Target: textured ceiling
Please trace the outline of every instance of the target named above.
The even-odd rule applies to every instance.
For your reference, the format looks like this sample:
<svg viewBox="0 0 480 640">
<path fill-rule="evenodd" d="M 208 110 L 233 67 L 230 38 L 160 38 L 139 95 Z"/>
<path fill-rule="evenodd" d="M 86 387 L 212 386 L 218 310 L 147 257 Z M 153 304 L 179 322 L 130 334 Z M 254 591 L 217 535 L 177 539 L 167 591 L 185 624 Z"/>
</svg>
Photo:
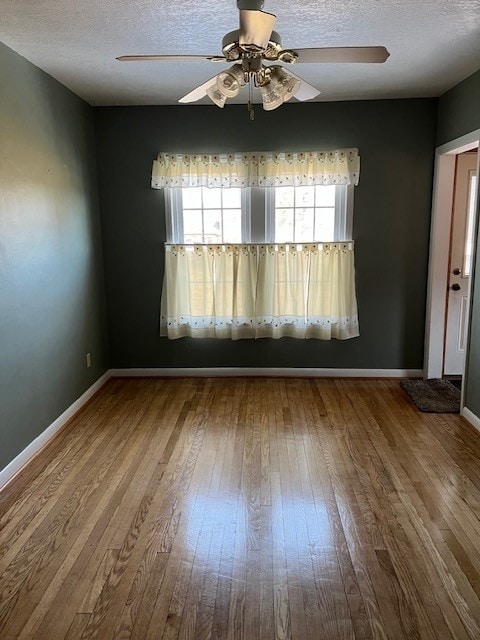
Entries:
<svg viewBox="0 0 480 640">
<path fill-rule="evenodd" d="M 0 40 L 48 73 L 93 105 L 174 104 L 183 95 L 221 70 L 221 65 L 204 62 L 161 62 L 121 63 L 114 59 L 123 54 L 221 54 L 221 39 L 226 32 L 238 28 L 238 14 L 235 0 L 213 0 L 207 3 L 196 0 L 137 0 L 130 3 L 108 0 L 0 0 Z M 284 47 L 349 46 L 385 45 L 392 54 L 386 64 L 298 64 L 293 70 L 323 92 L 316 100 L 339 100 L 437 96 L 480 68 L 480 0 L 279 0 L 266 0 L 264 9 L 277 15 L 276 31 L 280 33 Z M 234 101 L 245 102 L 248 93 L 245 89 Z"/>
</svg>

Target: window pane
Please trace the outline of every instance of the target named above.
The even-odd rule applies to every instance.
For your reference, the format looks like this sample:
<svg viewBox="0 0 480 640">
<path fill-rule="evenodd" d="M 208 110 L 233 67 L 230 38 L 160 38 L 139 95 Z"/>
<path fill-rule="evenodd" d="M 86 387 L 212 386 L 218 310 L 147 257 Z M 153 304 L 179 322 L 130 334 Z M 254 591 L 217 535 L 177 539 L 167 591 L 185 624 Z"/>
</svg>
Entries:
<svg viewBox="0 0 480 640">
<path fill-rule="evenodd" d="M 305 187 L 299 187 L 295 188 L 295 207 L 313 207 L 315 200 L 315 186 L 307 186 Z"/>
<path fill-rule="evenodd" d="M 223 212 L 223 242 L 228 243 L 234 243 L 238 244 L 242 242 L 241 213 L 241 209 L 230 209 Z"/>
<path fill-rule="evenodd" d="M 295 187 L 277 187 L 275 190 L 275 203 L 276 207 L 293 207 L 295 203 Z"/>
<path fill-rule="evenodd" d="M 330 185 L 328 186 L 315 186 L 315 204 L 318 208 L 318 206 L 327 206 L 331 207 L 335 206 L 335 185 Z"/>
<path fill-rule="evenodd" d="M 196 208 L 200 209 L 202 206 L 202 187 L 195 188 L 182 188 L 182 203 L 184 209 L 191 209 Z"/>
<path fill-rule="evenodd" d="M 289 242 L 293 241 L 294 226 L 293 223 L 294 209 L 276 209 L 275 216 L 275 242 Z"/>
<path fill-rule="evenodd" d="M 314 209 L 312 208 L 295 209 L 295 235 L 294 242 L 309 242 L 313 241 L 313 237 Z"/>
<path fill-rule="evenodd" d="M 186 240 L 186 237 L 194 235 L 202 238 L 202 214 L 201 210 L 184 210 L 183 213 L 184 241 L 187 244 L 191 242 Z"/>
<path fill-rule="evenodd" d="M 320 242 L 330 242 L 334 240 L 334 232 L 335 210 L 334 208 L 322 208 L 315 210 L 315 236 L 314 240 Z"/>
<path fill-rule="evenodd" d="M 221 208 L 221 188 L 207 188 L 203 187 L 203 207 L 212 209 Z"/>
<path fill-rule="evenodd" d="M 215 209 L 213 210 L 204 210 L 204 243 L 222 243 L 221 209 Z"/>
<path fill-rule="evenodd" d="M 168 235 L 167 242 L 179 242 L 187 244 L 200 243 L 238 243 L 250 241 L 250 188 L 235 187 L 230 189 L 224 188 L 209 189 L 205 187 L 180 187 L 165 190 L 165 200 L 171 222 Z M 225 217 L 225 212 L 230 214 Z"/>
<path fill-rule="evenodd" d="M 241 209 L 241 188 L 229 188 L 222 190 L 223 202 L 223 207 L 228 208 Z"/>
</svg>

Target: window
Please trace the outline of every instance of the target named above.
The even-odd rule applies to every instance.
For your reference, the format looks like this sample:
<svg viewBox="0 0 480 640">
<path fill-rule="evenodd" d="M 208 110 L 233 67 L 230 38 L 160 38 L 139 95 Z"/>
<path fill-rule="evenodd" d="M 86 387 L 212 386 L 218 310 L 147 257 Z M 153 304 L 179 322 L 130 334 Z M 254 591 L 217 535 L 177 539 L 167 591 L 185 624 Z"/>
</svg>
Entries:
<svg viewBox="0 0 480 640">
<path fill-rule="evenodd" d="M 222 244 L 233 243 L 237 244 L 249 241 L 249 189 L 233 188 L 224 189 L 220 188 L 190 187 L 169 189 L 165 190 L 167 217 L 167 241 L 188 244 Z"/>
<path fill-rule="evenodd" d="M 335 186 L 307 186 L 305 187 L 279 187 L 275 189 L 274 219 L 273 223 L 276 242 L 308 242 L 325 240 L 334 241 L 335 213 Z"/>
<path fill-rule="evenodd" d="M 329 186 L 277 187 L 268 189 L 266 195 L 266 205 L 267 219 L 265 241 L 279 243 L 288 242 L 301 243 L 343 241 L 351 239 L 351 226 L 353 207 L 353 187 L 329 185 Z"/>
<path fill-rule="evenodd" d="M 353 186 L 329 186 L 278 187 L 264 188 L 217 188 L 193 187 L 165 189 L 167 217 L 167 242 L 186 244 L 237 244 L 253 242 L 258 243 L 300 243 L 345 241 L 351 239 L 353 200 Z"/>
<path fill-rule="evenodd" d="M 355 289 L 354 244 L 351 240 L 353 185 L 358 184 L 360 164 L 357 148 L 329 151 L 284 152 L 276 153 L 186 154 L 160 153 L 152 168 L 152 188 L 165 189 L 167 238 L 161 306 L 160 334 L 171 339 L 186 337 L 239 339 L 248 338 L 284 338 L 348 339 L 359 335 Z"/>
</svg>

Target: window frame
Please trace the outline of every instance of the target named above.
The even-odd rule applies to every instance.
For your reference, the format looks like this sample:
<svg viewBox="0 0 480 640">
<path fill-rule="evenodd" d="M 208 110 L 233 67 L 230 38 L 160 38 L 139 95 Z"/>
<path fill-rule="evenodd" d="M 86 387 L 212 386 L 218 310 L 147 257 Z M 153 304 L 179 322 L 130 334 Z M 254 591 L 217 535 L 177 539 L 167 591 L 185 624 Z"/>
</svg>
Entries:
<svg viewBox="0 0 480 640">
<path fill-rule="evenodd" d="M 275 243 L 274 235 L 275 231 L 275 187 L 241 187 L 241 204 L 242 244 L 251 244 Z M 336 185 L 335 196 L 335 221 L 333 242 L 345 242 L 352 241 L 354 197 L 354 184 L 348 185 Z M 172 188 L 164 188 L 166 233 L 167 243 L 178 244 L 184 244 L 183 214 L 182 201 L 182 186 Z"/>
</svg>

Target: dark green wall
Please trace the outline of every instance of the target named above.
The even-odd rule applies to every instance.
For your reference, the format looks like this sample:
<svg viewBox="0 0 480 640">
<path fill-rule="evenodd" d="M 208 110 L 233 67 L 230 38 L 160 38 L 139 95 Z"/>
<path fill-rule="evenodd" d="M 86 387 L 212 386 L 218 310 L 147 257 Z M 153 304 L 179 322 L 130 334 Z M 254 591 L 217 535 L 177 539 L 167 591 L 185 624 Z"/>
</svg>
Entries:
<svg viewBox="0 0 480 640">
<path fill-rule="evenodd" d="M 8 48 L 0 44 L 0 403 L 0 469 L 6 465 L 83 393 L 105 370 L 108 344 L 106 337 L 104 293 L 92 109 L 65 88 Z M 93 354 L 93 366 L 87 370 L 85 360 L 88 350 Z"/>
<path fill-rule="evenodd" d="M 480 128 L 480 70 L 456 86 L 441 97 L 439 103 L 439 112 L 437 144 L 443 144 Z M 470 347 L 467 359 L 466 405 L 476 416 L 480 417 L 480 226 L 477 226 L 477 243 L 475 277 L 472 290 L 473 294 L 470 328 Z M 480 199 L 477 199 L 477 211 L 480 203 Z"/>
<path fill-rule="evenodd" d="M 250 123 L 246 107 L 230 105 L 221 110 L 214 106 L 95 108 L 95 118 L 111 356 L 112 367 L 211 367 L 216 366 L 397 368 L 422 368 L 427 260 L 437 105 L 434 99 L 290 104 L 267 114 L 257 107 L 255 121 Z M 159 337 L 159 302 L 163 274 L 165 230 L 163 192 L 150 189 L 151 164 L 159 151 L 239 151 L 332 149 L 358 146 L 362 160 L 360 184 L 355 191 L 354 235 L 356 242 L 357 284 L 361 337 L 352 340 L 327 342 L 291 340 L 225 341 L 181 339 L 173 342 Z"/>
<path fill-rule="evenodd" d="M 438 146 L 455 139 L 465 134 L 480 128 L 480 70 L 444 94 L 439 101 L 438 117 L 437 146 Z"/>
</svg>

